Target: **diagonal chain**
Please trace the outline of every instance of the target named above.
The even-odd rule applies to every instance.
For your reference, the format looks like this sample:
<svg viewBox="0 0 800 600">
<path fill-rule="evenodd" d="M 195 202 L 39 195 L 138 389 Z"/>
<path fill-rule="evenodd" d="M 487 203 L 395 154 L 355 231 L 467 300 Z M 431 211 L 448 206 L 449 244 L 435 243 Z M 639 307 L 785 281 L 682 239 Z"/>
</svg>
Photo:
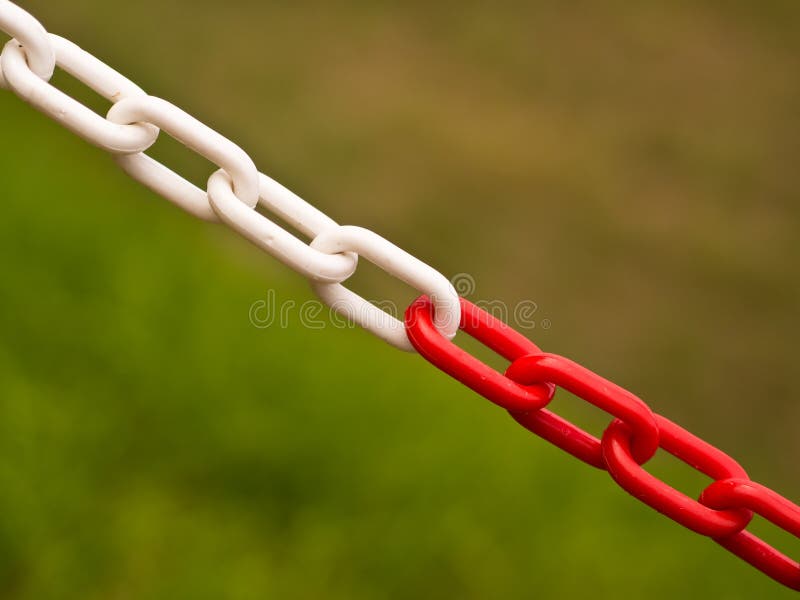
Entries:
<svg viewBox="0 0 800 600">
<path fill-rule="evenodd" d="M 373 232 L 360 227 L 342 226 L 278 183 L 258 171 L 252 159 L 239 146 L 168 101 L 147 94 L 134 83 L 70 41 L 47 32 L 34 17 L 8 0 L 0 0 L 0 29 L 12 37 L 0 53 L 0 88 L 6 89 L 90 143 L 112 154 L 121 168 L 133 178 L 197 218 L 221 222 L 309 280 L 318 296 L 335 310 L 399 349 L 418 352 L 428 361 L 509 412 L 521 425 L 591 466 L 608 471 L 612 478 L 631 495 L 687 528 L 710 538 L 779 582 L 800 591 L 800 564 L 746 530 L 755 513 L 795 536 L 800 538 L 800 508 L 774 491 L 750 480 L 740 465 L 728 455 L 654 412 L 636 396 L 565 357 L 541 352 L 533 342 L 458 295 L 449 281 L 439 272 Z M 401 323 L 341 284 L 357 270 L 359 254 L 425 294 L 407 309 L 405 321 Z M 163 131 L 220 167 L 202 190 L 144 152 L 155 143 Z M 714 480 L 694 501 L 642 467 L 661 448 Z M 546 408 L 559 387 L 616 417 L 599 439 Z M 113 104 L 104 118 L 48 82 L 58 66 Z M 511 362 L 505 375 L 494 370 L 450 341 L 461 329 Z M 312 241 L 307 243 L 256 210 L 259 205 L 282 219 Z"/>
</svg>

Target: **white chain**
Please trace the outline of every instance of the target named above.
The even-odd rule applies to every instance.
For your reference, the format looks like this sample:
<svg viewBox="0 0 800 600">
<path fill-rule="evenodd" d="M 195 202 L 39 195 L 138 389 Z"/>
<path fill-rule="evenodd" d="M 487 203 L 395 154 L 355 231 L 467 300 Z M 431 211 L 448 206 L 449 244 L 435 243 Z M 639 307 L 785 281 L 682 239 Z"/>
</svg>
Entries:
<svg viewBox="0 0 800 600">
<path fill-rule="evenodd" d="M 309 280 L 318 296 L 337 312 L 402 350 L 413 351 L 401 322 L 340 284 L 356 271 L 359 254 L 398 278 L 430 296 L 435 308 L 435 324 L 444 337 L 453 338 L 461 318 L 458 294 L 448 280 L 439 272 L 373 232 L 359 227 L 341 226 L 283 186 L 259 172 L 249 155 L 235 144 L 168 101 L 149 95 L 118 72 L 66 39 L 48 33 L 34 17 L 8 0 L 0 0 L 0 29 L 12 37 L 0 53 L 0 88 L 10 89 L 23 100 L 90 143 L 114 155 L 115 160 L 127 174 L 192 215 L 208 221 L 220 221 Z M 221 168 L 210 176 L 206 192 L 202 190 L 144 152 L 155 143 L 162 130 Z M 105 119 L 49 83 L 56 65 L 114 104 Z M 313 240 L 309 245 L 256 211 L 259 204 Z"/>
</svg>

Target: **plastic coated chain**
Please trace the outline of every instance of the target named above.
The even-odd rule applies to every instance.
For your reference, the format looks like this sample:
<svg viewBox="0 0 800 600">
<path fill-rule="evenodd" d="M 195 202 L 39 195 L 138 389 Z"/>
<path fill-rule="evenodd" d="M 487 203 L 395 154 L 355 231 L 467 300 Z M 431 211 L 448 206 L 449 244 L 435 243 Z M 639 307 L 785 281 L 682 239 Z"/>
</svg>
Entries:
<svg viewBox="0 0 800 600">
<path fill-rule="evenodd" d="M 433 323 L 433 307 L 429 299 L 422 295 L 406 311 L 406 325 L 410 341 L 422 356 L 437 367 L 496 404 L 508 410 L 513 418 L 524 427 L 591 466 L 604 470 L 628 493 L 690 530 L 711 538 L 730 551 L 785 586 L 800 592 L 800 564 L 745 530 L 755 513 L 795 536 L 800 538 L 800 507 L 773 491 L 750 480 L 744 470 L 734 459 L 665 418 L 655 413 L 639 398 L 569 359 L 542 351 L 532 342 L 482 309 L 461 298 L 461 329 L 511 362 L 504 375 L 481 362 L 439 334 Z M 660 447 L 713 480 L 696 501 L 641 468 Z M 558 386 L 616 417 L 599 439 L 546 409 Z"/>
<path fill-rule="evenodd" d="M 199 219 L 222 222 L 309 280 L 317 294 L 336 310 L 401 350 L 418 350 L 426 359 L 510 413 L 520 424 L 586 463 L 606 471 L 629 493 L 691 530 L 707 536 L 784 585 L 800 591 L 800 565 L 745 529 L 755 513 L 800 538 L 800 508 L 770 489 L 753 482 L 733 459 L 652 411 L 636 396 L 573 362 L 559 356 L 542 353 L 536 345 L 500 321 L 459 297 L 448 280 L 440 273 L 373 232 L 357 227 L 343 227 L 258 170 L 244 150 L 169 102 L 146 94 L 135 84 L 71 42 L 47 32 L 35 18 L 8 0 L 0 0 L 0 29 L 12 37 L 0 54 L 0 88 L 7 88 L 40 111 L 94 145 L 111 153 L 120 166 L 132 177 Z M 403 324 L 340 284 L 356 271 L 358 254 L 426 294 L 409 307 Z M 143 152 L 155 143 L 162 129 L 221 168 L 209 178 L 207 190 L 201 190 Z M 696 502 L 641 468 L 660 447 L 714 479 Z M 546 409 L 558 386 L 616 417 L 600 440 Z M 114 104 L 106 117 L 102 117 L 48 83 L 57 65 Z M 460 328 L 512 362 L 510 368 L 501 375 L 449 341 Z M 259 204 L 314 240 L 308 245 L 255 210 Z"/>
</svg>

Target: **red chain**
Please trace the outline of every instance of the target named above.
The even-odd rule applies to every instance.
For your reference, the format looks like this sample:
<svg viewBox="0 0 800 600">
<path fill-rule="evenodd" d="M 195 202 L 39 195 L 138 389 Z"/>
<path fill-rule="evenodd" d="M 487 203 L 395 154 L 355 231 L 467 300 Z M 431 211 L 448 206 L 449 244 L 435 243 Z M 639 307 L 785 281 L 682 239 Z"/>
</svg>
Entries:
<svg viewBox="0 0 800 600">
<path fill-rule="evenodd" d="M 638 397 L 587 369 L 561 356 L 544 353 L 534 344 L 509 326 L 462 297 L 461 329 L 512 363 L 503 375 L 443 337 L 433 325 L 433 308 L 428 298 L 422 295 L 407 309 L 405 322 L 409 340 L 422 356 L 442 370 L 499 406 L 505 408 L 518 423 L 589 465 L 608 471 L 614 480 L 631 495 L 687 528 L 708 537 L 785 586 L 800 591 L 800 565 L 745 529 L 755 513 L 795 536 L 800 538 L 800 508 L 772 490 L 750 480 L 742 467 L 731 457 L 665 418 L 655 413 Z M 714 480 L 695 501 L 644 470 L 641 466 L 653 456 L 659 447 L 666 451 Z M 558 386 L 615 417 L 600 440 L 545 408 L 553 397 Z"/>
</svg>

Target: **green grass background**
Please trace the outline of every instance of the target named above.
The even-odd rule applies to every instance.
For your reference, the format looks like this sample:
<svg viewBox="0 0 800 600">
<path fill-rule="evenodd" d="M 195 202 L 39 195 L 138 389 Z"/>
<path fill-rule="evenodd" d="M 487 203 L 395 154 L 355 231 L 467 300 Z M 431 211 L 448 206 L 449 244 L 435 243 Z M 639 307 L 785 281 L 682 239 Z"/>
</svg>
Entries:
<svg viewBox="0 0 800 600">
<path fill-rule="evenodd" d="M 305 282 L 225 229 L 193 220 L 125 177 L 103 153 L 83 143 L 5 92 L 0 97 L 0 599 L 27 599 L 502 598 L 789 598 L 791 594 L 710 542 L 671 523 L 622 492 L 608 478 L 554 449 L 416 356 L 401 354 L 359 330 L 305 329 L 294 315 L 289 327 L 253 328 L 248 308 L 275 289 L 279 303 L 313 298 Z M 800 240 L 800 9 L 795 1 L 735 2 L 270 2 L 265 1 L 22 2 L 52 31 L 71 38 L 158 95 L 174 101 L 245 147 L 263 170 L 342 222 L 372 228 L 449 274 L 468 272 L 478 284 L 472 300 L 534 301 L 553 326 L 526 331 L 541 347 L 570 356 L 640 395 L 655 408 L 738 458 L 754 478 L 799 499 L 800 411 L 796 382 Z M 153 153 L 201 185 L 212 168 L 173 143 L 159 142 Z M 405 301 L 412 296 L 374 269 L 352 283 L 367 296 Z M 706 482 L 675 461 L 659 457 L 655 472 L 695 496 Z M 601 413 L 561 398 L 553 405 L 598 434 L 607 419 Z M 800 544 L 756 523 L 755 529 L 797 557 Z M 102 111 L 108 108 L 62 75 L 54 81 Z"/>
</svg>

